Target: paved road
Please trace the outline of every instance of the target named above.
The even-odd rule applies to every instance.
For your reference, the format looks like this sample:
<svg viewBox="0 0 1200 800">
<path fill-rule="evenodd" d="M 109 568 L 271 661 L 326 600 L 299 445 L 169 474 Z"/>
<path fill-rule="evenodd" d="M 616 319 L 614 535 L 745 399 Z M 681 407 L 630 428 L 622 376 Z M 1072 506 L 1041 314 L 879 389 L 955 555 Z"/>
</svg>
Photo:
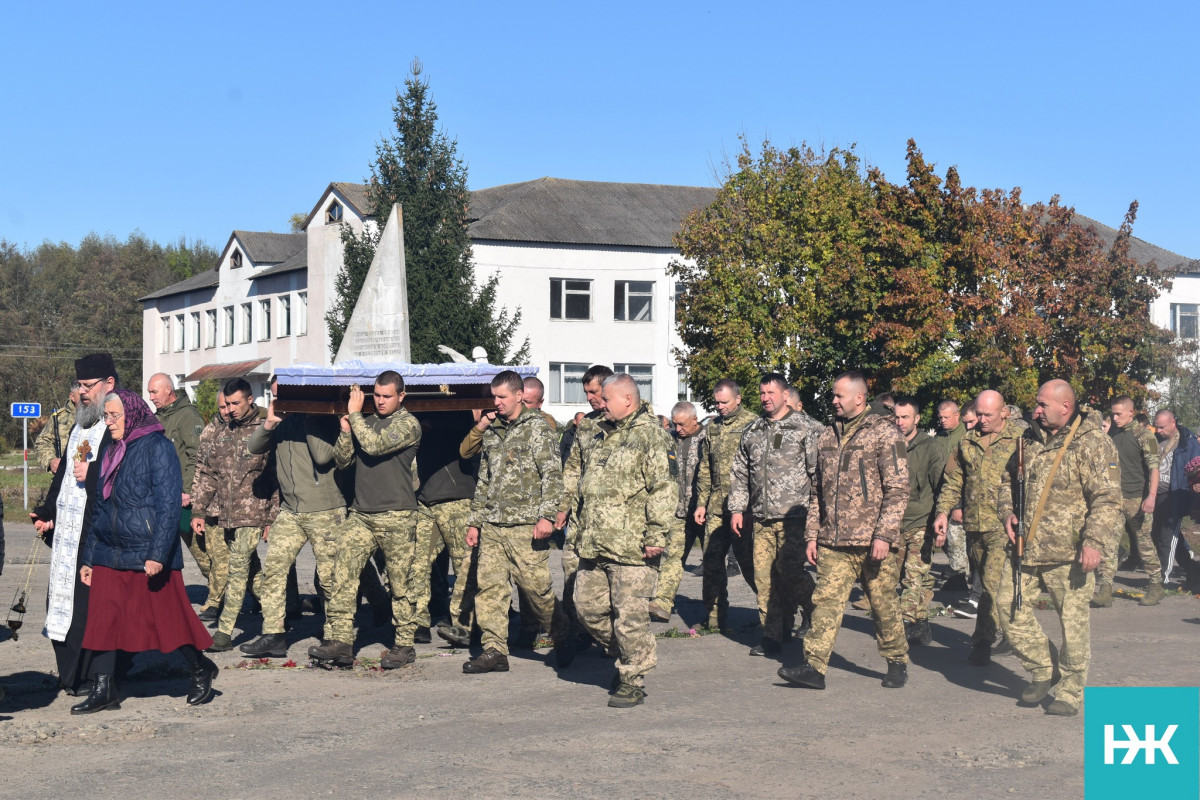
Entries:
<svg viewBox="0 0 1200 800">
<path fill-rule="evenodd" d="M 291 635 L 291 654 L 301 669 L 244 669 L 235 653 L 220 655 L 219 697 L 198 710 L 186 707 L 181 658 L 139 655 L 122 709 L 81 718 L 68 715 L 73 699 L 54 693 L 51 649 L 39 633 L 43 602 L 32 600 L 19 641 L 0 641 L 0 682 L 10 694 L 0 706 L 0 757 L 6 768 L 0 798 L 129 796 L 236 798 L 372 797 L 675 798 L 771 797 L 894 798 L 1082 797 L 1082 718 L 1055 718 L 1014 704 L 1025 675 L 1013 657 L 1002 657 L 986 669 L 965 666 L 970 621 L 941 617 L 934 622 L 934 646 L 914 651 L 908 688 L 887 691 L 879 686 L 885 664 L 875 651 L 870 621 L 859 612 L 848 612 L 824 693 L 786 686 L 775 677 L 776 662 L 746 656 L 755 638 L 752 596 L 740 578 L 732 579 L 735 634 L 659 640 L 659 665 L 649 678 L 647 705 L 623 712 L 605 707 L 612 664 L 593 649 L 560 674 L 546 663 L 547 650 L 518 653 L 508 674 L 463 676 L 465 654 L 434 645 L 420 645 L 417 664 L 392 674 L 364 669 L 336 672 L 305 668 L 303 654 L 319 632 L 315 619 L 305 616 Z M 1152 610 L 1120 598 L 1110 610 L 1094 612 L 1091 685 L 1194 685 L 1200 599 L 1174 595 Z M 24 576 L 33 529 L 9 525 L 9 563 L 0 581 L 0 599 L 7 602 Z M 688 572 L 680 592 L 686 620 L 699 620 L 699 577 Z M 364 654 L 378 656 L 388 633 L 368 628 L 358 638 Z M 45 550 L 34 571 L 35 595 L 45 591 Z M 301 571 L 302 592 L 312 563 L 306 549 Z M 783 661 L 799 660 L 799 645 L 788 644 Z M 676 619 L 655 629 L 687 629 Z M 188 583 L 200 584 L 189 558 Z M 257 634 L 257 619 L 248 618 L 249 634 Z"/>
</svg>

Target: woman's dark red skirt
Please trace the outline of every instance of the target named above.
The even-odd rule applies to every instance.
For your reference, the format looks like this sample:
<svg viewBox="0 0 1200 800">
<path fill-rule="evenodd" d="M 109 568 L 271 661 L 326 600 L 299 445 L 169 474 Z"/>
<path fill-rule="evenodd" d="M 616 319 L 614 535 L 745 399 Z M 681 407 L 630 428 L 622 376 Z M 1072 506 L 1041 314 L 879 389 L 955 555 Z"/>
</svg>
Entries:
<svg viewBox="0 0 1200 800">
<path fill-rule="evenodd" d="M 83 648 L 97 651 L 120 650 L 131 652 L 154 650 L 170 652 L 189 644 L 203 651 L 213 644 L 211 636 L 194 611 L 187 597 L 181 571 L 165 570 L 152 578 L 141 571 L 119 570 L 98 566 L 93 569 L 86 628 L 83 641 Z"/>
</svg>

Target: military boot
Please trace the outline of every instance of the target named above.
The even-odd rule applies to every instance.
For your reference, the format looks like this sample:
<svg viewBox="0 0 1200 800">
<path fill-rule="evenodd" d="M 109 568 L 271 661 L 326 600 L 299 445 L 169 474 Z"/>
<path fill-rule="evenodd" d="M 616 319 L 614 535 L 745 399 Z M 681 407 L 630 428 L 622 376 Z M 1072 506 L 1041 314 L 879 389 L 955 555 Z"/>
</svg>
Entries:
<svg viewBox="0 0 1200 800">
<path fill-rule="evenodd" d="M 611 708 L 630 708 L 644 703 L 645 692 L 643 688 L 628 684 L 622 683 L 610 697 L 607 704 Z"/>
<path fill-rule="evenodd" d="M 648 608 L 648 610 L 651 620 L 661 622 L 669 622 L 671 617 L 671 613 L 670 609 L 666 609 L 654 602 L 650 602 Z"/>
<path fill-rule="evenodd" d="M 323 644 L 310 648 L 308 652 L 309 656 L 317 661 L 330 664 L 339 667 L 352 667 L 354 662 L 353 650 L 351 644 L 335 640 L 330 640 Z"/>
<path fill-rule="evenodd" d="M 1022 692 L 1020 698 L 1020 703 L 1024 705 L 1036 705 L 1047 696 L 1053 684 L 1053 679 L 1031 681 Z"/>
<path fill-rule="evenodd" d="M 906 663 L 898 660 L 887 660 L 888 669 L 886 674 L 880 684 L 885 688 L 902 688 L 907 682 L 907 674 Z"/>
<path fill-rule="evenodd" d="M 906 637 L 909 642 L 924 646 L 928 646 L 932 644 L 932 636 L 929 624 L 928 619 L 921 619 L 907 625 Z"/>
<path fill-rule="evenodd" d="M 1113 602 L 1112 595 L 1112 588 L 1111 584 L 1104 584 L 1102 585 L 1097 585 L 1092 599 L 1090 605 L 1094 608 L 1107 608 L 1111 607 Z"/>
<path fill-rule="evenodd" d="M 239 649 L 244 654 L 256 657 L 286 658 L 288 650 L 284 634 L 262 634 L 257 640 L 241 645 Z"/>
<path fill-rule="evenodd" d="M 749 652 L 750 656 L 771 657 L 779 655 L 782 649 L 781 643 L 769 637 L 764 636 L 758 645 L 752 648 Z"/>
<path fill-rule="evenodd" d="M 724 629 L 725 625 L 728 604 L 725 602 L 720 602 L 709 611 L 706 623 L 706 627 L 713 629 L 720 630 Z"/>
<path fill-rule="evenodd" d="M 212 636 L 212 644 L 206 650 L 206 652 L 225 652 L 232 649 L 231 635 L 219 631 Z"/>
<path fill-rule="evenodd" d="M 382 669 L 389 670 L 399 668 L 415 661 L 416 657 L 415 649 L 411 646 L 400 646 L 398 645 L 391 648 L 388 653 L 383 656 L 380 661 L 380 665 Z"/>
<path fill-rule="evenodd" d="M 476 658 L 463 663 L 463 672 L 467 674 L 480 674 L 490 672 L 507 672 L 509 668 L 508 656 L 490 648 Z"/>
<path fill-rule="evenodd" d="M 438 626 L 437 631 L 438 636 L 456 647 L 465 648 L 469 646 L 471 634 L 469 630 L 463 626 L 453 625 L 445 625 L 443 626 Z"/>
<path fill-rule="evenodd" d="M 825 675 L 818 671 L 807 662 L 803 662 L 795 667 L 781 667 L 777 672 L 778 676 L 788 682 L 810 688 L 821 690 L 825 690 Z"/>
<path fill-rule="evenodd" d="M 1050 715 L 1063 716 L 1075 716 L 1078 712 L 1078 708 L 1065 701 L 1056 699 L 1048 706 L 1045 713 Z"/>
<path fill-rule="evenodd" d="M 1144 595 L 1138 603 L 1142 606 L 1155 606 L 1159 604 L 1165 595 L 1164 587 L 1160 581 L 1152 580 Z"/>
<path fill-rule="evenodd" d="M 991 655 L 992 647 L 990 643 L 986 642 L 978 642 L 973 644 L 968 658 L 968 663 L 975 666 L 988 666 L 991 662 Z"/>
</svg>

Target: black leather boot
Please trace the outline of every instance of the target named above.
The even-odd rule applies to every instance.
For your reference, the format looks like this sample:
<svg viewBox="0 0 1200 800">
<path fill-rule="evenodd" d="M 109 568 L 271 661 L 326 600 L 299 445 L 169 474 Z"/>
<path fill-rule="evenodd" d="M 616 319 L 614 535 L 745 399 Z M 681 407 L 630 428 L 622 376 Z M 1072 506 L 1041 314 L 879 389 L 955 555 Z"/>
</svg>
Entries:
<svg viewBox="0 0 1200 800">
<path fill-rule="evenodd" d="M 189 671 L 189 688 L 186 703 L 190 705 L 200 705 L 213 696 L 212 683 L 219 673 L 219 668 L 210 660 L 205 657 L 202 661 L 198 661 Z"/>
<path fill-rule="evenodd" d="M 78 715 L 94 713 L 106 709 L 111 709 L 115 710 L 120 708 L 120 701 L 113 675 L 102 674 L 96 676 L 91 692 L 85 700 L 69 709 L 72 715 Z"/>
</svg>

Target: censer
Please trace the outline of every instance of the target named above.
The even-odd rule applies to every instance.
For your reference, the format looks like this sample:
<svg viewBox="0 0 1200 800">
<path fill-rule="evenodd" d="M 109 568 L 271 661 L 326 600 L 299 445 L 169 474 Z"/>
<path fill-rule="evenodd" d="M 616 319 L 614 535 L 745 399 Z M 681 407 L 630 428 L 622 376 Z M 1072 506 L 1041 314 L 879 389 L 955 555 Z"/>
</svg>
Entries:
<svg viewBox="0 0 1200 800">
<path fill-rule="evenodd" d="M 7 627 L 13 631 L 13 641 L 19 640 L 18 632 L 23 623 L 23 618 L 27 610 L 26 603 L 36 564 L 36 558 L 38 550 L 39 538 L 34 537 L 27 563 L 28 565 L 23 583 L 19 586 L 14 596 L 7 619 Z"/>
</svg>

